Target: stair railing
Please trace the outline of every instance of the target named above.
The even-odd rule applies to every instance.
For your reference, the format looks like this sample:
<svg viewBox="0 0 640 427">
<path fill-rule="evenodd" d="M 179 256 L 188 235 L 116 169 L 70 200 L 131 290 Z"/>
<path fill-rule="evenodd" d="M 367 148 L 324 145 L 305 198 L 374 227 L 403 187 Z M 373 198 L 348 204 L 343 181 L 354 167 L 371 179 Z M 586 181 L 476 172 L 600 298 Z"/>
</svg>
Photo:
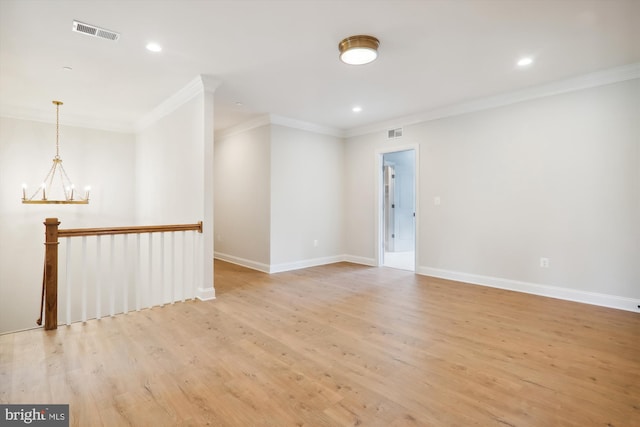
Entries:
<svg viewBox="0 0 640 427">
<path fill-rule="evenodd" d="M 202 253 L 202 240 L 198 236 L 202 231 L 202 222 L 191 224 L 93 228 L 59 229 L 60 221 L 56 218 L 47 218 L 44 223 L 45 227 L 45 254 L 42 295 L 38 325 L 42 323 L 42 311 L 44 305 L 44 330 L 56 329 L 58 324 L 58 272 L 58 249 L 61 238 L 65 243 L 65 268 L 66 324 L 72 324 L 72 298 L 74 294 L 72 288 L 73 277 L 72 270 L 72 239 L 81 238 L 82 242 L 81 254 L 82 286 L 79 298 L 82 312 L 80 320 L 85 321 L 90 317 L 87 312 L 88 268 L 88 252 L 87 237 L 95 237 L 95 260 L 94 267 L 95 286 L 92 290 L 95 297 L 95 318 L 100 319 L 102 315 L 103 293 L 109 293 L 109 315 L 129 312 L 130 299 L 135 299 L 135 310 L 175 302 L 179 297 L 182 301 L 195 297 L 199 255 Z M 109 281 L 107 289 L 103 288 L 102 236 L 111 236 L 108 243 L 109 255 Z M 116 236 L 121 236 L 120 247 L 122 251 L 118 268 L 116 268 L 115 243 Z M 145 256 L 147 263 L 146 287 L 142 285 L 142 261 Z M 181 256 L 176 255 L 176 234 L 182 233 L 182 245 L 177 248 Z M 170 234 L 170 254 L 165 253 L 165 234 Z M 141 248 L 141 235 L 146 235 L 148 247 L 145 253 Z M 120 293 L 122 310 L 115 309 L 116 293 Z M 136 239 L 134 248 L 126 236 L 136 234 Z M 181 268 L 182 276 L 179 281 L 176 277 L 176 264 Z M 154 243 L 153 234 L 160 234 L 159 248 Z M 134 266 L 131 270 L 129 256 L 134 253 Z M 120 279 L 116 280 L 114 276 L 116 270 L 121 270 Z M 170 283 L 166 283 L 165 276 L 169 276 Z M 185 234 L 192 231 L 190 239 Z M 154 249 L 159 252 L 154 256 Z"/>
</svg>

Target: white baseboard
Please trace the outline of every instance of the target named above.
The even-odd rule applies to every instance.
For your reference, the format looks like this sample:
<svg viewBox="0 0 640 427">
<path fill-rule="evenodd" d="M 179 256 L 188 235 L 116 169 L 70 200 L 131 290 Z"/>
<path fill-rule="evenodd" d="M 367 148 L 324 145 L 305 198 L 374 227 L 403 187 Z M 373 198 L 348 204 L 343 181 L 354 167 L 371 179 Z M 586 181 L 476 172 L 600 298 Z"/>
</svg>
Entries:
<svg viewBox="0 0 640 427">
<path fill-rule="evenodd" d="M 375 260 L 374 258 L 370 258 L 351 255 L 343 255 L 342 257 L 342 261 L 365 265 L 368 266 L 372 266 L 372 267 L 376 266 Z"/>
<path fill-rule="evenodd" d="M 583 303 L 636 312 L 640 312 L 640 299 L 630 298 L 560 287 L 512 280 L 452 271 L 427 267 L 419 267 L 416 271 L 417 274 L 458 281 L 461 282 L 526 293 Z"/>
<path fill-rule="evenodd" d="M 640 299 L 637 299 L 560 287 L 473 274 L 421 266 L 416 269 L 416 274 L 435 277 L 467 283 L 520 292 L 612 308 L 635 312 L 640 312 Z M 272 265 L 268 265 L 222 253 L 215 252 L 214 257 L 221 260 L 266 273 L 277 273 L 339 262 L 349 262 L 369 266 L 375 266 L 375 260 L 371 258 L 349 255 L 340 255 Z"/>
<path fill-rule="evenodd" d="M 275 273 L 288 271 L 323 265 L 331 264 L 343 261 L 343 255 L 335 256 L 317 258 L 287 263 L 276 264 L 270 266 L 270 273 Z"/>
<path fill-rule="evenodd" d="M 375 259 L 348 255 L 340 255 L 303 260 L 289 263 L 274 264 L 270 265 L 218 252 L 214 252 L 214 258 L 218 259 L 255 270 L 267 273 L 275 273 L 296 270 L 315 266 L 324 265 L 340 262 L 348 262 L 370 266 L 375 266 Z"/>
<path fill-rule="evenodd" d="M 215 289 L 212 287 L 205 288 L 199 287 L 197 290 L 196 298 L 202 301 L 206 301 L 216 299 L 215 293 Z"/>
<path fill-rule="evenodd" d="M 269 265 L 238 257 L 218 252 L 214 252 L 214 258 L 217 259 L 228 262 L 248 268 L 266 273 L 270 273 L 270 267 Z"/>
</svg>

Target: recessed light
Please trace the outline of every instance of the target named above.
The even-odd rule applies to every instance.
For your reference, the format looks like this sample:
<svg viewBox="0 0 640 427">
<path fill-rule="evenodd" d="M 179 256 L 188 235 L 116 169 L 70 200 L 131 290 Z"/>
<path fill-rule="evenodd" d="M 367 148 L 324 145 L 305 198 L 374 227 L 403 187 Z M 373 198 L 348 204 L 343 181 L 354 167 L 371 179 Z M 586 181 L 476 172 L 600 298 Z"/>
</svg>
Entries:
<svg viewBox="0 0 640 427">
<path fill-rule="evenodd" d="M 151 42 L 146 45 L 146 49 L 152 52 L 160 52 L 162 51 L 162 47 L 159 44 Z"/>
<path fill-rule="evenodd" d="M 362 111 L 362 107 L 358 106 L 354 106 L 352 109 L 352 110 L 354 113 L 358 113 Z"/>
<path fill-rule="evenodd" d="M 68 66 L 64 66 L 63 68 L 62 66 L 63 70 L 68 71 L 72 71 L 72 67 Z"/>
<path fill-rule="evenodd" d="M 517 65 L 520 67 L 526 67 L 532 64 L 533 63 L 533 59 L 530 57 L 524 57 L 519 60 L 518 59 Z"/>
</svg>

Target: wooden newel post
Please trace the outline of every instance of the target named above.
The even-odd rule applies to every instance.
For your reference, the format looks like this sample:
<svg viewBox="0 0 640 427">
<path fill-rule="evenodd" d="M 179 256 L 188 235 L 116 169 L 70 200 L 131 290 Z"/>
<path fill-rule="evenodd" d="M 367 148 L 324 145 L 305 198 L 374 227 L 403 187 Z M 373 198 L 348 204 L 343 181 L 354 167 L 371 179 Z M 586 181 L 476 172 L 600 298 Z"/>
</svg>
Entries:
<svg viewBox="0 0 640 427">
<path fill-rule="evenodd" d="M 45 309 L 44 321 L 45 321 L 44 329 L 47 330 L 57 329 L 57 316 L 58 286 L 57 282 L 58 276 L 58 227 L 60 223 L 57 218 L 46 218 L 44 224 L 46 229 L 45 232 Z"/>
</svg>

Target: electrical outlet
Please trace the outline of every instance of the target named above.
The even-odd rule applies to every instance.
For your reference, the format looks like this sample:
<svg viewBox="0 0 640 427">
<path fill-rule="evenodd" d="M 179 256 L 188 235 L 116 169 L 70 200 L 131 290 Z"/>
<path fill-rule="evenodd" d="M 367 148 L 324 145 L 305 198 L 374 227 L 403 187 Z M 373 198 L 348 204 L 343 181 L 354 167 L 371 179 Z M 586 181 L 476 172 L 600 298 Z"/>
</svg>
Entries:
<svg viewBox="0 0 640 427">
<path fill-rule="evenodd" d="M 314 247 L 318 247 L 318 240 L 313 240 L 313 245 Z"/>
<path fill-rule="evenodd" d="M 549 268 L 549 259 L 544 257 L 541 257 L 540 260 L 540 267 L 543 268 Z"/>
<path fill-rule="evenodd" d="M 441 198 L 439 196 L 435 196 L 437 197 L 434 197 L 434 205 L 438 206 L 439 205 L 441 204 Z"/>
</svg>

